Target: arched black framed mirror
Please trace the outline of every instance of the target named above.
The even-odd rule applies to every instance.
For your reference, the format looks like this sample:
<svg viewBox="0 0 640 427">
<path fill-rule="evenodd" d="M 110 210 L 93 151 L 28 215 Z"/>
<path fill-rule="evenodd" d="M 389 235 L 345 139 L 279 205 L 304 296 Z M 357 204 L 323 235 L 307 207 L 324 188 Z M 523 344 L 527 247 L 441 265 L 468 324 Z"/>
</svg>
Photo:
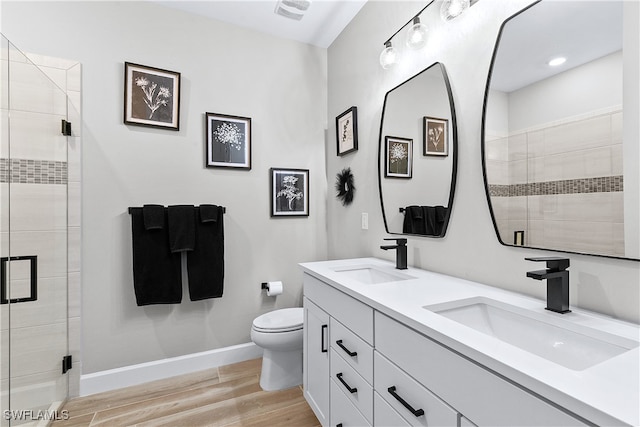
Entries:
<svg viewBox="0 0 640 427">
<path fill-rule="evenodd" d="M 638 40 L 638 15 L 623 12 L 633 2 L 617 1 L 580 1 L 562 2 L 541 0 L 505 21 L 498 36 L 486 88 L 483 117 L 483 165 L 486 192 L 498 239 L 505 245 L 638 260 L 640 256 L 639 231 L 640 210 L 639 205 L 638 142 L 640 135 L 638 99 L 638 58 L 640 51 Z"/>
<path fill-rule="evenodd" d="M 392 234 L 408 234 L 444 238 L 450 218 L 456 181 L 457 161 L 457 130 L 454 103 L 448 78 L 444 66 L 440 63 L 435 63 L 391 90 L 385 96 L 380 128 L 378 166 L 380 200 L 386 231 Z"/>
</svg>

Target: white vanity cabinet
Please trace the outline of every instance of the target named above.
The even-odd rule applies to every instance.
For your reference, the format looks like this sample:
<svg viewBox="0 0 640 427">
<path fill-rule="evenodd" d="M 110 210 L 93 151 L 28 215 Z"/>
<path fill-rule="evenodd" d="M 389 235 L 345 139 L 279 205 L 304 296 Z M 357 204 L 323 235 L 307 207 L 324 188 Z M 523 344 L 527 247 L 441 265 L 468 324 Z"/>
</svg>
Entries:
<svg viewBox="0 0 640 427">
<path fill-rule="evenodd" d="M 373 309 L 359 301 L 309 275 L 304 274 L 304 306 L 305 310 L 303 384 L 305 398 L 323 426 L 334 426 L 340 424 L 344 427 L 373 425 Z"/>
<path fill-rule="evenodd" d="M 532 425 L 539 426 L 583 426 L 587 425 L 552 404 L 537 397 L 514 383 L 491 372 L 487 369 L 383 314 L 375 312 L 375 335 L 376 351 L 396 365 L 419 383 L 427 387 L 432 394 L 465 416 L 466 420 L 478 425 L 505 426 Z M 378 370 L 376 364 L 376 390 L 378 390 Z"/>
<path fill-rule="evenodd" d="M 351 260 L 338 260 L 304 264 L 305 338 L 304 362 L 305 396 L 323 426 L 447 426 L 451 427 L 506 426 L 569 427 L 573 426 L 614 425 L 640 426 L 637 415 L 638 385 L 629 379 L 638 377 L 637 359 L 640 351 L 636 338 L 638 327 L 576 310 L 561 323 L 567 331 L 584 331 L 586 327 L 629 350 L 585 370 L 573 370 L 488 335 L 466 328 L 427 308 L 449 301 L 483 298 L 495 300 L 552 322 L 554 315 L 538 315 L 545 303 L 508 292 L 452 277 L 410 268 L 406 274 L 397 273 L 392 263 L 372 258 Z M 560 337 L 550 341 L 554 348 L 561 343 Z"/>
<path fill-rule="evenodd" d="M 327 379 L 329 375 L 329 315 L 305 297 L 303 301 L 304 315 L 304 324 L 303 347 L 304 356 L 303 363 L 303 380 L 304 396 L 323 426 L 329 425 L 329 383 Z"/>
</svg>

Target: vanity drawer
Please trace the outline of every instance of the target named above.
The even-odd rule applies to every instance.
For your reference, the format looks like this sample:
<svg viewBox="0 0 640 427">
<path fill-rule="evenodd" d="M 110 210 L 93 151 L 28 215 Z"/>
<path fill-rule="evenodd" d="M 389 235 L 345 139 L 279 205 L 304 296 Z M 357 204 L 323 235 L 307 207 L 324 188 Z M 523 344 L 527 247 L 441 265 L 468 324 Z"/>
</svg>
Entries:
<svg viewBox="0 0 640 427">
<path fill-rule="evenodd" d="M 373 309 L 365 304 L 310 275 L 305 273 L 303 277 L 304 289 L 304 295 L 326 311 L 333 317 L 354 332 L 370 345 L 373 345 Z"/>
<path fill-rule="evenodd" d="M 413 426 L 446 426 L 457 427 L 459 414 L 425 388 L 376 351 L 374 355 L 375 377 L 375 389 L 393 408 Z"/>
<path fill-rule="evenodd" d="M 336 320 L 332 318 L 330 320 L 331 342 L 331 347 L 370 384 L 373 384 L 373 348 L 353 332 Z"/>
<path fill-rule="evenodd" d="M 401 416 L 376 392 L 374 392 L 374 416 L 376 427 L 410 427 L 411 425 Z"/>
<path fill-rule="evenodd" d="M 369 421 L 365 419 L 348 398 L 344 395 L 340 389 L 343 386 L 332 379 L 331 381 L 331 403 L 330 426 L 351 427 L 363 427 L 373 425 Z"/>
<path fill-rule="evenodd" d="M 541 426 L 582 426 L 586 425 L 566 412 L 536 397 L 524 389 L 494 374 L 485 368 L 402 324 L 376 311 L 375 319 L 376 325 L 375 338 L 377 350 L 388 359 L 393 360 L 396 365 L 454 408 L 479 425 L 506 426 L 530 425 Z"/>
<path fill-rule="evenodd" d="M 369 423 L 373 423 L 373 387 L 368 383 L 333 349 L 331 349 L 330 362 L 331 379 L 337 385 L 341 392 L 363 415 L 367 419 Z M 348 388 L 358 390 L 352 393 Z"/>
</svg>

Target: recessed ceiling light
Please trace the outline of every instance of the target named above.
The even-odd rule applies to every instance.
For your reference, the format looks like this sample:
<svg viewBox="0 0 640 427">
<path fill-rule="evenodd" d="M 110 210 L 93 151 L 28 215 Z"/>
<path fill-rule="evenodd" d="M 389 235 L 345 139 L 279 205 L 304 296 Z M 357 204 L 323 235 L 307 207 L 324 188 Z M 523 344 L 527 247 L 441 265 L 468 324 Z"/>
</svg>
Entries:
<svg viewBox="0 0 640 427">
<path fill-rule="evenodd" d="M 564 57 L 557 57 L 552 59 L 548 62 L 549 67 L 550 66 L 554 66 L 553 67 L 561 65 L 565 63 L 566 62 L 566 58 Z"/>
</svg>

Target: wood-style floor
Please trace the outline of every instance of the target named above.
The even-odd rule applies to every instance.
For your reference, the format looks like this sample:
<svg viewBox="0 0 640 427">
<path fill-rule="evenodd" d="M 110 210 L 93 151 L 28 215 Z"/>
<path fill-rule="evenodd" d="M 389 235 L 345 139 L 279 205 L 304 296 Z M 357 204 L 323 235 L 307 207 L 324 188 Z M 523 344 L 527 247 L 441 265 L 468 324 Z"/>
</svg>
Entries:
<svg viewBox="0 0 640 427">
<path fill-rule="evenodd" d="M 321 426 L 303 397 L 301 386 L 286 390 L 271 392 L 262 391 L 259 382 L 261 358 L 249 361 L 135 386 L 73 399 L 67 402 L 63 409 L 68 411 L 69 420 L 55 422 L 52 427 L 99 426 L 187 426 L 191 427 L 206 426 L 280 426 L 313 427 Z"/>
</svg>

